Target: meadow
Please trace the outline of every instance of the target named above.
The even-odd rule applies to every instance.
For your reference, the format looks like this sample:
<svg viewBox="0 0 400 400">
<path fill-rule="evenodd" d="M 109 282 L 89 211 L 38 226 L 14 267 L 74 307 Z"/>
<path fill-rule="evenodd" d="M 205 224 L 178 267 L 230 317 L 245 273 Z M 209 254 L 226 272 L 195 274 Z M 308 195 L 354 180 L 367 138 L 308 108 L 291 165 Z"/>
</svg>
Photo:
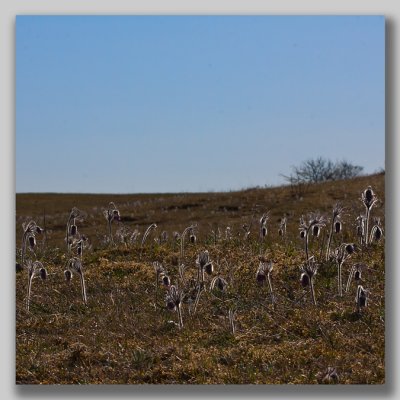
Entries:
<svg viewBox="0 0 400 400">
<path fill-rule="evenodd" d="M 385 382 L 385 174 L 297 187 L 252 188 L 235 192 L 160 194 L 16 194 L 16 384 L 378 384 Z"/>
</svg>

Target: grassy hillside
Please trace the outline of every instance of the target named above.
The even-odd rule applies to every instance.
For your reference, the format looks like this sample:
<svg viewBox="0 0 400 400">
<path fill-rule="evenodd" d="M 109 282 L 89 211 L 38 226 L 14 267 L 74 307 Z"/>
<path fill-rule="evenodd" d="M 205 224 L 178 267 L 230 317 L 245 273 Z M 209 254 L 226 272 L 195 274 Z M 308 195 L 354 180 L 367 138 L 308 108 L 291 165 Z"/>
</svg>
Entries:
<svg viewBox="0 0 400 400">
<path fill-rule="evenodd" d="M 43 194 L 17 194 L 16 199 L 16 261 L 21 264 L 22 223 L 33 219 L 46 231 L 36 235 L 37 245 L 26 253 L 26 260 L 39 260 L 47 271 L 47 279 L 42 280 L 37 272 L 32 280 L 29 311 L 27 308 L 28 274 L 26 266 L 16 274 L 16 383 L 336 383 L 385 383 L 384 355 L 385 278 L 384 239 L 361 245 L 356 234 L 356 217 L 366 211 L 360 195 L 370 184 L 380 200 L 372 208 L 369 229 L 373 224 L 373 217 L 380 217 L 384 228 L 384 174 L 350 180 L 314 185 L 302 189 L 286 187 L 258 189 L 221 193 L 129 195 Z M 68 284 L 64 276 L 68 260 L 75 255 L 75 248 L 67 255 L 66 226 L 72 206 L 84 212 L 84 219 L 76 222 L 78 232 L 86 237 L 82 262 L 88 304 L 83 303 L 79 274 L 73 271 L 73 279 Z M 300 285 L 301 267 L 306 264 L 304 240 L 299 236 L 299 218 L 318 211 L 327 221 L 319 236 L 309 236 L 309 255 L 314 256 L 318 270 L 313 279 L 316 305 L 312 301 L 310 286 Z M 333 236 L 331 250 L 337 249 L 343 243 L 356 243 L 356 250 L 342 266 L 343 296 L 338 295 L 338 267 L 334 255 L 327 260 L 325 256 L 333 207 L 338 200 L 346 208 L 341 218 L 343 229 Z M 153 262 L 161 263 L 173 285 L 183 291 L 181 311 L 183 327 L 179 327 L 178 311 L 169 311 L 164 300 L 169 290 L 156 275 Z M 201 250 L 208 250 L 214 269 L 211 275 L 205 274 L 205 283 L 197 286 L 198 272 L 196 260 Z M 103 214 L 109 203 L 114 201 L 122 220 L 112 222 L 113 245 L 108 239 L 107 221 Z M 256 275 L 260 262 L 273 263 L 269 282 L 257 283 Z M 181 239 L 175 240 L 174 234 L 195 223 L 196 244 L 185 237 L 182 254 Z M 358 283 L 370 292 L 367 307 L 357 310 L 355 299 Z M 360 281 L 349 280 L 349 291 L 345 290 L 352 265 L 364 263 Z M 268 234 L 262 241 L 259 237 L 259 219 L 269 210 Z M 226 280 L 228 286 L 223 290 L 209 288 L 212 279 L 219 276 Z M 283 237 L 277 233 L 283 215 L 287 217 L 287 232 Z M 157 226 L 142 245 L 145 230 L 154 222 Z M 244 224 L 248 225 L 249 237 L 245 239 Z M 183 274 L 178 273 L 182 264 L 186 267 Z M 135 231 L 138 235 L 135 240 L 129 240 Z"/>
</svg>

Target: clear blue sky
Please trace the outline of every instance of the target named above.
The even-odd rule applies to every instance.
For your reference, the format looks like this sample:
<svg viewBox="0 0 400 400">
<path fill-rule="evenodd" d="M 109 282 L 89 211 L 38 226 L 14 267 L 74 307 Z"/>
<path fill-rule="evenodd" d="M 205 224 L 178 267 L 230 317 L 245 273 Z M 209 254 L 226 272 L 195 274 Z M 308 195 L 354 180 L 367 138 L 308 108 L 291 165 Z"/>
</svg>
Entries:
<svg viewBox="0 0 400 400">
<path fill-rule="evenodd" d="M 343 159 L 364 167 L 365 174 L 375 172 L 385 166 L 385 32 L 383 16 L 292 16 L 18 16 L 16 22 L 16 192 L 81 192 L 114 193 L 200 191 L 234 190 L 257 185 L 275 185 L 284 182 L 280 174 L 290 174 L 292 167 L 307 159 L 322 156 L 334 161 Z"/>
</svg>

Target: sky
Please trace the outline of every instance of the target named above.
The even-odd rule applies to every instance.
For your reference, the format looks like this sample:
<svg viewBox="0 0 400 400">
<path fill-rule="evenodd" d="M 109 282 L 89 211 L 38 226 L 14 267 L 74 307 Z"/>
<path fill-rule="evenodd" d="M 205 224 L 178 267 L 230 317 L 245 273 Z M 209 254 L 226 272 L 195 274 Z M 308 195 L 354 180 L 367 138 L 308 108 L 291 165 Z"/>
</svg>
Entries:
<svg viewBox="0 0 400 400">
<path fill-rule="evenodd" d="M 345 160 L 364 167 L 364 173 L 373 173 L 385 168 L 385 21 L 383 16 L 16 16 L 16 192 L 132 193 L 195 192 L 236 190 L 257 186 L 273 186 L 286 183 L 282 175 L 289 175 L 294 167 L 311 158 L 323 157 L 335 161 Z"/>
</svg>

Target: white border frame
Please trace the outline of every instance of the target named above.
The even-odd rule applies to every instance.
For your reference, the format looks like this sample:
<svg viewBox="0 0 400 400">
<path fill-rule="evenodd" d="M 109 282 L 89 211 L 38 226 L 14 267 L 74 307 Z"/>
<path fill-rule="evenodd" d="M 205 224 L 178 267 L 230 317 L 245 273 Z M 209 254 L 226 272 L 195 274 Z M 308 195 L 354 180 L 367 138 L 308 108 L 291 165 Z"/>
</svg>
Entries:
<svg viewBox="0 0 400 400">
<path fill-rule="evenodd" d="M 1 278 L 0 299 L 3 319 L 0 344 L 2 398 L 9 399 L 21 398 L 68 399 L 94 398 L 101 399 L 111 398 L 154 397 L 166 398 L 179 397 L 263 397 L 267 396 L 302 399 L 326 397 L 331 398 L 395 398 L 399 397 L 398 372 L 399 349 L 398 345 L 399 329 L 399 318 L 396 309 L 399 299 L 399 257 L 398 232 L 399 220 L 397 206 L 399 199 L 397 154 L 399 150 L 398 127 L 398 106 L 399 82 L 395 74 L 399 71 L 398 28 L 400 19 L 399 2 L 384 0 L 377 1 L 339 0 L 329 2 L 318 0 L 282 0 L 271 3 L 254 0 L 204 0 L 200 1 L 166 0 L 129 1 L 119 0 L 60 0 L 56 2 L 49 0 L 2 0 L 0 7 L 0 37 L 1 49 L 0 76 L 1 144 L 0 148 L 1 194 L 1 205 L 6 222 L 0 225 L 1 269 L 7 273 Z M 329 14 L 342 15 L 346 14 L 383 15 L 386 19 L 386 213 L 386 384 L 378 386 L 295 386 L 149 386 L 89 386 L 85 387 L 67 386 L 15 386 L 15 263 L 15 18 L 17 14 L 213 14 L 299 14 L 310 15 Z"/>
</svg>

